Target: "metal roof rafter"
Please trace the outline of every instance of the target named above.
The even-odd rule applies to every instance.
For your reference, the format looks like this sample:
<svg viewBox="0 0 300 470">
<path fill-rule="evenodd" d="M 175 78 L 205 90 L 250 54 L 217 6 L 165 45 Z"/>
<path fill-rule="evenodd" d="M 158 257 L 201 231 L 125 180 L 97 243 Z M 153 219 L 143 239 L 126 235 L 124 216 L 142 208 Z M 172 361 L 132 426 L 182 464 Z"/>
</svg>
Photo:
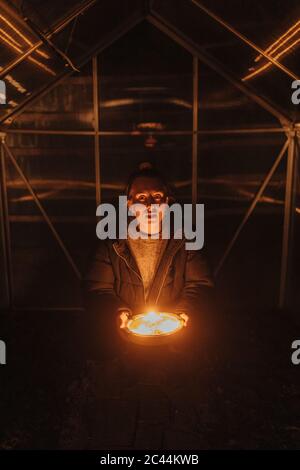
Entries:
<svg viewBox="0 0 300 470">
<path fill-rule="evenodd" d="M 233 34 L 250 47 L 261 55 L 267 60 L 287 75 L 295 80 L 299 80 L 299 77 L 289 69 L 275 59 L 270 55 L 263 50 L 252 41 L 238 31 L 228 23 L 221 18 L 199 2 L 198 0 L 189 0 L 197 7 L 211 18 Z"/>
<path fill-rule="evenodd" d="M 119 25 L 112 31 L 93 48 L 89 52 L 89 53 L 81 58 L 76 65 L 79 68 L 85 65 L 90 60 L 92 56 L 100 53 L 124 35 L 144 19 L 144 15 L 138 10 Z M 61 82 L 65 78 L 73 73 L 73 70 L 67 69 L 62 72 L 59 76 L 49 83 L 45 85 L 39 90 L 6 115 L 0 120 L 0 124 L 3 125 L 4 123 L 9 124 L 26 109 L 28 105 L 33 103 L 37 99 L 43 96 Z"/>
<path fill-rule="evenodd" d="M 180 30 L 170 23 L 166 18 L 159 15 L 156 11 L 152 10 L 150 15 L 146 16 L 148 21 L 193 55 L 198 57 L 198 59 L 216 72 L 263 108 L 278 119 L 282 127 L 285 126 L 290 127 L 292 124 L 292 119 L 281 110 L 277 108 L 275 104 L 271 102 L 266 98 L 258 94 L 249 84 L 245 84 L 241 79 L 235 76 L 232 72 L 228 70 L 221 64 L 215 58 L 205 51 L 204 51 L 189 38 Z"/>
<path fill-rule="evenodd" d="M 56 24 L 53 30 L 45 34 L 45 38 L 49 39 L 56 34 L 61 31 L 71 22 L 80 15 L 82 14 L 99 0 L 87 0 L 87 1 L 65 18 Z M 44 45 L 44 41 L 40 40 L 39 41 L 18 57 L 9 64 L 2 70 L 0 72 L 0 79 L 4 77 L 12 70 L 21 63 L 37 49 Z"/>
<path fill-rule="evenodd" d="M 102 51 L 139 23 L 142 19 L 146 18 L 150 23 L 163 32 L 182 47 L 190 52 L 193 56 L 197 56 L 199 60 L 215 71 L 229 82 L 267 111 L 278 119 L 282 127 L 283 126 L 291 127 L 292 119 L 279 109 L 275 105 L 264 97 L 260 96 L 252 87 L 244 82 L 229 71 L 212 56 L 204 51 L 189 38 L 165 18 L 158 14 L 153 8 L 150 1 L 148 6 L 150 13 L 145 16 L 145 8 L 140 12 L 138 21 L 133 14 L 133 19 L 132 23 L 127 19 L 124 26 L 124 30 L 118 33 L 118 27 L 111 33 L 107 42 L 102 42 L 96 46 L 89 52 L 88 56 L 81 59 L 77 65 L 79 67 L 85 64 L 94 55 Z M 63 79 L 73 72 L 67 69 L 53 81 L 34 94 L 1 119 L 0 124 L 11 122 L 13 117 L 17 116 L 31 103 L 36 99 L 49 91 Z M 97 0 L 92 0 L 86 3 L 93 3 Z"/>
</svg>

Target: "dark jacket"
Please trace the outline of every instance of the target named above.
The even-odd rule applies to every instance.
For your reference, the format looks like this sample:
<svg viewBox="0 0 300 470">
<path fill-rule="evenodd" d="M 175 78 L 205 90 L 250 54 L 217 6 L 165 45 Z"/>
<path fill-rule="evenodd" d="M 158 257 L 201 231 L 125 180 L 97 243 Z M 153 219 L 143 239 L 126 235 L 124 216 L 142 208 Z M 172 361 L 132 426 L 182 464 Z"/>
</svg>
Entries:
<svg viewBox="0 0 300 470">
<path fill-rule="evenodd" d="M 150 291 L 147 304 L 145 303 L 143 283 L 138 267 L 126 240 L 113 241 L 111 240 L 99 241 L 96 253 L 85 276 L 85 289 L 88 301 L 99 302 L 105 301 L 105 305 L 109 305 L 111 309 L 116 310 L 122 307 L 129 307 L 135 312 L 144 311 L 145 306 L 152 307 L 156 309 L 165 310 L 171 309 L 191 313 L 195 308 L 200 309 L 202 300 L 213 285 L 212 277 L 205 258 L 202 251 L 185 250 L 185 239 L 180 240 L 172 238 L 169 241 L 156 272 Z"/>
</svg>

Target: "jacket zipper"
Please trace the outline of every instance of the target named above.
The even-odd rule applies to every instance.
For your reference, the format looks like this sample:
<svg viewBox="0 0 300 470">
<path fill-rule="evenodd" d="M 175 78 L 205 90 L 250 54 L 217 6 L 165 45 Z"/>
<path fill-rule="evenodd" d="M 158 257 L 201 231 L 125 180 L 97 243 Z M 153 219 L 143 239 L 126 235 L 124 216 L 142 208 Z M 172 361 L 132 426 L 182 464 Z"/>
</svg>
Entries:
<svg viewBox="0 0 300 470">
<path fill-rule="evenodd" d="M 174 254 L 173 255 L 171 252 L 170 257 L 170 259 L 166 267 L 165 271 L 164 276 L 160 285 L 158 293 L 156 297 L 155 304 L 157 304 L 160 294 L 166 278 L 167 276 L 168 270 L 170 266 L 174 256 L 179 248 L 180 248 L 181 244 L 177 247 L 176 246 L 176 250 L 174 250 Z"/>
<path fill-rule="evenodd" d="M 114 245 L 113 244 L 113 248 L 116 253 L 120 258 L 124 260 L 125 263 L 128 267 L 130 269 L 136 274 L 141 281 L 142 283 L 143 288 L 143 292 L 144 304 L 146 304 L 145 291 L 143 280 L 141 276 L 132 268 L 128 262 L 125 257 L 121 256 L 116 249 Z"/>
</svg>

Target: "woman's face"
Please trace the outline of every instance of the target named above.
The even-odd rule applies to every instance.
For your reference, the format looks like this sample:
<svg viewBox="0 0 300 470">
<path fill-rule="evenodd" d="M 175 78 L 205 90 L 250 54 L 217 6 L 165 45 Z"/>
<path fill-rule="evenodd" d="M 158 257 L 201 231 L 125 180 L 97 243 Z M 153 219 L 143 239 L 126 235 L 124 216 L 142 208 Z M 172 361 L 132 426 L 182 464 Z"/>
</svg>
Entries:
<svg viewBox="0 0 300 470">
<path fill-rule="evenodd" d="M 141 177 L 136 178 L 131 186 L 128 199 L 128 207 L 132 206 L 132 204 L 141 204 L 145 207 L 143 211 L 137 211 L 136 215 L 139 225 L 141 231 L 148 234 L 152 234 L 160 232 L 165 210 L 165 204 L 168 204 L 168 198 L 164 184 L 159 178 L 153 177 Z"/>
</svg>

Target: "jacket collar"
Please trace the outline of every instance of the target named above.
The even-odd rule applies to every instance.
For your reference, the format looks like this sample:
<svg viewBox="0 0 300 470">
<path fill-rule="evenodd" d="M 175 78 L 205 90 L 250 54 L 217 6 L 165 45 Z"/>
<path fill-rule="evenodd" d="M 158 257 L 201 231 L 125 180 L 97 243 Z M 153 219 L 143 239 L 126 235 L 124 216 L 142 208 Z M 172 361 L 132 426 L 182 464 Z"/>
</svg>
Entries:
<svg viewBox="0 0 300 470">
<path fill-rule="evenodd" d="M 122 257 L 134 264 L 138 272 L 138 269 L 130 250 L 129 246 L 128 241 L 127 239 L 120 239 L 113 242 L 113 247 L 117 254 Z M 170 253 L 176 252 L 182 244 L 186 241 L 184 237 L 182 239 L 178 239 L 174 238 L 174 234 L 170 239 L 167 245 L 165 253 L 165 256 Z"/>
</svg>

